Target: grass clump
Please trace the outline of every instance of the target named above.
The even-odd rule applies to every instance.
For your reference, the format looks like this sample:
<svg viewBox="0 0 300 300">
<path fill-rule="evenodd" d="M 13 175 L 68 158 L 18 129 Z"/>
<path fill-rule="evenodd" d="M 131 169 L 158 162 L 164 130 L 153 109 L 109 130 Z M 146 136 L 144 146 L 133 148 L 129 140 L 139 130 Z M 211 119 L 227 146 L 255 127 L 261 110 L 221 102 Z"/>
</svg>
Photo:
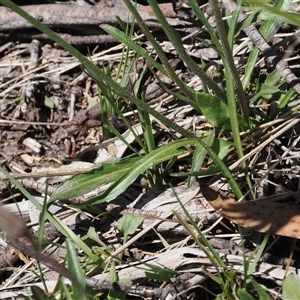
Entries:
<svg viewBox="0 0 300 300">
<path fill-rule="evenodd" d="M 258 78 L 253 75 L 261 50 L 255 43 L 251 52 L 247 51 L 246 64 L 239 67 L 234 59 L 236 42 L 242 32 L 246 33 L 253 22 L 264 20 L 257 37 L 263 41 L 269 41 L 279 29 L 282 23 L 291 20 L 291 24 L 299 26 L 294 15 L 287 13 L 287 1 L 276 0 L 273 5 L 242 1 L 232 2 L 231 6 L 221 10 L 217 1 L 210 1 L 216 24 L 209 23 L 196 0 L 187 1 L 195 16 L 205 26 L 211 45 L 220 56 L 216 77 L 208 76 L 204 61 L 197 62 L 190 56 L 180 35 L 168 22 L 157 2 L 153 0 L 148 1 L 157 22 L 161 27 L 167 40 L 173 47 L 187 69 L 200 80 L 203 89 L 198 90 L 188 85 L 174 70 L 163 48 L 147 25 L 147 20 L 143 20 L 136 6 L 130 0 L 124 0 L 134 19 L 131 24 L 125 24 L 119 19 L 119 28 L 101 24 L 101 28 L 124 45 L 121 61 L 114 76 L 108 68 L 98 66 L 56 34 L 10 1 L 0 0 L 1 4 L 9 7 L 74 56 L 97 85 L 101 110 L 101 118 L 105 126 L 105 136 L 109 138 L 117 136 L 130 150 L 130 155 L 95 166 L 88 172 L 78 174 L 63 182 L 42 206 L 11 176 L 1 168 L 11 181 L 40 211 L 41 232 L 38 243 L 40 252 L 42 248 L 45 219 L 49 220 L 66 239 L 67 268 L 57 269 L 72 282 L 72 289 L 60 277 L 53 294 L 45 296 L 47 292 L 37 288 L 32 288 L 33 299 L 53 298 L 57 294 L 62 299 L 100 299 L 104 295 L 111 299 L 125 299 L 127 293 L 142 293 L 138 288 L 134 289 L 131 280 L 119 279 L 118 266 L 124 264 L 123 257 L 125 249 L 136 241 L 135 236 L 146 216 L 124 215 L 118 229 L 123 237 L 123 244 L 119 250 L 99 240 L 94 227 L 90 228 L 83 241 L 73 231 L 48 210 L 57 201 L 82 196 L 102 185 L 109 184 L 103 193 L 72 206 L 98 219 L 106 214 L 97 206 L 119 196 L 131 186 L 141 176 L 145 178 L 149 187 L 154 190 L 173 184 L 170 174 L 183 157 L 189 157 L 190 164 L 185 172 L 177 172 L 176 176 L 187 178 L 187 186 L 192 187 L 198 177 L 209 177 L 214 182 L 223 177 L 236 200 L 252 200 L 257 198 L 258 181 L 254 178 L 259 171 L 253 167 L 251 159 L 276 137 L 282 136 L 287 130 L 287 124 L 298 110 L 296 86 L 288 87 L 279 67 Z M 223 256 L 216 251 L 185 208 L 178 195 L 178 200 L 188 220 L 175 211 L 174 214 L 189 234 L 189 243 L 199 248 L 209 260 L 214 272 L 204 268 L 205 276 L 218 284 L 217 293 L 210 291 L 210 297 L 217 299 L 272 299 L 271 294 L 264 290 L 253 275 L 269 239 L 268 233 L 248 261 L 244 252 L 242 272 L 227 266 Z M 143 76 L 147 73 L 152 74 L 164 92 L 177 101 L 181 101 L 193 109 L 194 115 L 203 115 L 209 124 L 210 130 L 200 132 L 185 129 L 148 104 L 143 89 Z M 149 265 L 145 273 L 147 278 L 164 285 L 180 273 L 176 270 L 172 270 L 162 265 Z M 112 116 L 121 120 L 124 127 L 135 137 L 136 147 L 129 143 L 110 120 Z M 163 125 L 171 139 L 159 147 L 153 126 Z M 110 273 L 99 285 L 85 275 L 94 274 L 100 271 Z M 151 50 L 146 50 L 140 41 L 134 39 L 137 23 L 144 38 L 151 46 Z M 132 80 L 130 76 L 139 60 L 145 61 L 139 77 Z M 156 71 L 173 81 L 175 88 L 165 85 Z M 158 298 L 167 291 L 156 287 L 151 295 Z M 173 247 L 158 233 L 165 250 L 169 251 Z M 291 279 L 286 277 L 284 296 L 290 291 Z M 130 113 L 140 125 L 141 133 L 128 117 Z M 41 263 L 47 263 L 47 258 L 39 256 Z M 247 240 L 240 234 L 243 248 Z M 53 260 L 48 260 L 50 266 L 56 265 Z M 175 300 L 180 296 L 172 291 Z M 91 287 L 97 287 L 97 292 L 91 291 Z M 260 109 L 264 105 L 272 109 Z M 92 246 L 96 240 L 98 246 Z M 264 180 L 265 175 L 257 180 Z"/>
</svg>

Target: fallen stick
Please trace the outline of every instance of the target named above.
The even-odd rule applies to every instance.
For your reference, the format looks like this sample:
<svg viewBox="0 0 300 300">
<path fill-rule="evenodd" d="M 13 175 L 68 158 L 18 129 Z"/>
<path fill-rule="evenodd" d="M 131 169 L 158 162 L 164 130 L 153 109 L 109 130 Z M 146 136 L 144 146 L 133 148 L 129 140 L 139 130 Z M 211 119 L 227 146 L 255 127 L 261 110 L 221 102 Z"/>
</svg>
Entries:
<svg viewBox="0 0 300 300">
<path fill-rule="evenodd" d="M 111 7 L 107 7 L 103 1 L 100 1 L 98 5 L 92 6 L 83 6 L 72 4 L 56 4 L 40 5 L 22 6 L 23 11 L 24 10 L 33 17 L 50 27 L 55 27 L 74 28 L 74 26 L 78 25 L 78 29 L 82 26 L 108 24 L 115 25 L 117 24 L 116 15 L 124 22 L 132 22 L 133 18 L 126 5 L 121 1 L 115 1 L 115 5 Z M 33 25 L 14 12 L 5 7 L 0 7 L 0 31 L 5 31 L 29 28 L 33 28 Z M 168 3 L 159 5 L 170 25 L 174 26 L 179 25 L 186 25 L 191 23 L 178 19 L 178 15 L 174 11 L 171 3 Z M 158 22 L 153 22 L 154 16 L 155 16 L 150 6 L 137 5 L 137 9 L 143 20 L 151 27 L 162 27 Z M 99 27 L 99 35 L 102 31 Z"/>
</svg>

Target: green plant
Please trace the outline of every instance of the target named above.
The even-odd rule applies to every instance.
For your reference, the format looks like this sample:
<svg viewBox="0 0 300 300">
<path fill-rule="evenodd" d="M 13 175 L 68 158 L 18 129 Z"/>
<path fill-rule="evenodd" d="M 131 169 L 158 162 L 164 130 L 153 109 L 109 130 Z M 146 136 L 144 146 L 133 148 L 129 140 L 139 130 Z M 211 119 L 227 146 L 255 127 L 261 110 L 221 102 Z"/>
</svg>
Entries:
<svg viewBox="0 0 300 300">
<path fill-rule="evenodd" d="M 132 40 L 134 24 L 126 25 L 119 21 L 121 30 L 106 24 L 100 27 L 125 45 L 123 58 L 115 77 L 111 78 L 110 70 L 96 67 L 91 60 L 83 55 L 48 28 L 30 16 L 10 1 L 0 0 L 2 4 L 12 9 L 26 19 L 77 58 L 98 85 L 102 112 L 102 117 L 108 131 L 107 135 L 114 134 L 127 144 L 134 154 L 129 157 L 97 166 L 88 173 L 79 174 L 62 183 L 47 203 L 42 206 L 14 179 L 10 175 L 10 179 L 41 212 L 41 225 L 47 217 L 59 230 L 82 250 L 94 264 L 104 269 L 107 265 L 102 258 L 96 255 L 88 245 L 77 237 L 74 233 L 46 210 L 54 201 L 82 195 L 94 189 L 102 184 L 111 183 L 108 189 L 102 194 L 76 207 L 84 209 L 88 206 L 92 207 L 117 196 L 124 191 L 141 175 L 145 175 L 153 188 L 165 184 L 164 177 L 178 156 L 189 154 L 189 147 L 195 147 L 190 173 L 180 174 L 189 178 L 189 186 L 195 181 L 195 176 L 221 172 L 228 181 L 237 199 L 243 198 L 243 194 L 236 178 L 239 173 L 245 175 L 248 191 L 253 187 L 248 171 L 247 161 L 242 161 L 240 170 L 235 174 L 229 168 L 226 159 L 230 153 L 236 153 L 239 159 L 243 160 L 246 146 L 257 143 L 254 134 L 261 132 L 259 126 L 270 120 L 270 116 L 260 114 L 260 121 L 255 120 L 256 112 L 251 109 L 249 104 L 260 104 L 264 97 L 279 102 L 271 118 L 274 119 L 289 111 L 286 107 L 293 99 L 293 91 L 285 92 L 277 72 L 268 74 L 263 82 L 253 82 L 251 76 L 260 51 L 254 50 L 249 57 L 242 80 L 233 59 L 233 46 L 236 35 L 251 21 L 256 18 L 254 14 L 249 16 L 241 26 L 238 18 L 243 1 L 237 1 L 236 9 L 230 21 L 224 22 L 217 1 L 211 1 L 216 21 L 217 35 L 211 25 L 207 21 L 196 0 L 188 1 L 196 16 L 206 27 L 214 47 L 218 52 L 223 63 L 225 79 L 221 87 L 189 56 L 179 35 L 167 21 L 156 1 L 148 0 L 157 20 L 161 25 L 167 37 L 187 67 L 199 77 L 210 92 L 197 92 L 184 83 L 172 68 L 163 50 L 133 4 L 128 0 L 124 0 L 145 36 L 153 47 L 153 51 L 159 58 L 159 62 L 138 43 Z M 140 56 L 148 62 L 143 70 L 152 72 L 166 92 L 192 106 L 197 113 L 204 115 L 214 128 L 206 133 L 195 134 L 182 128 L 149 106 L 145 103 L 144 95 L 137 97 L 142 78 L 133 83 L 128 80 L 120 80 L 120 77 L 127 78 L 135 62 Z M 237 288 L 237 274 L 231 270 L 227 270 L 225 263 L 212 247 L 193 221 L 189 218 L 197 233 L 193 232 L 185 221 L 176 213 L 177 217 L 189 232 L 197 245 L 203 249 L 216 269 L 216 275 L 212 277 L 222 288 L 222 297 L 233 300 L 236 294 L 242 299 L 253 299 L 246 286 L 251 283 L 262 299 L 269 299 L 267 295 L 251 276 L 257 262 L 261 255 L 268 237 L 264 241 L 252 264 L 245 264 L 245 281 Z M 288 20 L 299 26 L 299 21 L 294 14 L 282 12 L 279 8 L 287 9 L 287 1 L 277 0 L 274 7 L 263 4 L 258 4 L 270 12 L 260 15 L 261 19 L 268 19 L 261 28 L 261 34 L 267 41 L 273 36 L 281 22 Z M 79 275 L 71 278 L 77 284 L 72 297 L 62 282 L 61 289 L 65 291 L 66 298 L 76 297 L 82 299 L 86 297 L 83 283 L 85 279 L 73 248 L 69 241 L 67 245 L 69 268 Z M 179 133 L 182 137 L 156 149 L 151 123 L 152 116 L 173 131 Z M 109 114 L 117 115 L 134 134 L 142 151 L 135 150 L 108 121 Z M 124 235 L 124 242 L 137 230 L 143 218 L 136 218 L 136 223 L 124 216 L 123 221 L 119 228 Z M 124 115 L 127 110 L 132 110 L 144 129 L 142 138 L 137 134 Z M 156 75 L 155 70 L 158 70 L 172 79 L 181 92 L 175 92 L 165 86 Z M 206 171 L 199 171 L 208 153 L 215 163 Z M 118 281 L 114 261 L 110 264 L 112 281 Z M 110 293 L 112 299 L 125 296 Z M 43 226 L 38 240 L 41 248 Z M 129 59 L 129 53 L 133 49 L 135 58 Z M 160 167 L 162 163 L 168 164 L 164 171 Z M 102 254 L 108 257 L 111 253 L 103 250 Z M 129 84 L 133 87 L 130 91 L 125 88 Z M 274 20 L 274 16 L 281 16 L 280 20 Z M 9 176 L 5 170 L 0 168 L 3 173 Z M 246 135 L 242 136 L 241 131 L 246 131 Z M 231 140 L 222 139 L 223 135 Z M 36 295 L 41 291 L 35 290 Z"/>
<path fill-rule="evenodd" d="M 300 296 L 300 290 L 299 286 L 300 278 L 299 276 L 295 274 L 291 274 L 286 277 L 283 283 L 282 289 L 283 291 L 283 298 L 284 300 L 293 299 L 298 299 Z"/>
</svg>

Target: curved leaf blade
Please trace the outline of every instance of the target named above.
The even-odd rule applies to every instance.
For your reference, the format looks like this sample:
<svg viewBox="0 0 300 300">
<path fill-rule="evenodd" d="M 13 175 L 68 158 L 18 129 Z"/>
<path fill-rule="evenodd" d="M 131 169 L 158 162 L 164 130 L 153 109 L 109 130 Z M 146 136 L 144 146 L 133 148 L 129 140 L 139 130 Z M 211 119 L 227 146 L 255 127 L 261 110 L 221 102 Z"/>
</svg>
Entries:
<svg viewBox="0 0 300 300">
<path fill-rule="evenodd" d="M 52 203 L 53 201 L 75 197 L 83 195 L 95 189 L 101 185 L 112 182 L 116 180 L 124 174 L 128 172 L 132 167 L 141 157 L 136 157 L 132 158 L 121 160 L 115 163 L 107 163 L 103 164 L 99 167 L 95 168 L 88 172 L 78 174 L 63 182 L 56 190 L 47 203 Z"/>
<path fill-rule="evenodd" d="M 91 205 L 100 203 L 116 197 L 127 189 L 136 179 L 139 175 L 143 173 L 149 169 L 153 166 L 169 160 L 176 156 L 182 155 L 188 151 L 180 148 L 195 143 L 195 139 L 182 139 L 170 143 L 159 148 L 153 151 L 141 159 L 132 166 L 131 170 L 122 176 L 114 183 L 101 195 L 91 199 L 86 202 Z"/>
</svg>

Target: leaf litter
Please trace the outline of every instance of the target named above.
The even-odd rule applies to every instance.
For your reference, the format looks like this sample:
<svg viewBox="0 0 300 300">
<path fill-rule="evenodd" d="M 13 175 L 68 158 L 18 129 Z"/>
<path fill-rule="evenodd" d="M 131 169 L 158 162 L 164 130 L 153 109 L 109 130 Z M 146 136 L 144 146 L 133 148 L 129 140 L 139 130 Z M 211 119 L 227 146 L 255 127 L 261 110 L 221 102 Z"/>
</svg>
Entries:
<svg viewBox="0 0 300 300">
<path fill-rule="evenodd" d="M 51 176 L 60 182 L 56 172 L 51 175 L 53 169 L 64 175 L 63 166 L 69 166 L 68 171 L 78 173 L 87 157 L 92 165 L 105 162 L 113 157 L 120 158 L 128 151 L 128 145 L 116 138 L 106 138 L 102 123 L 99 119 L 101 113 L 97 103 L 98 90 L 96 85 L 80 67 L 80 64 L 63 50 L 50 43 L 33 40 L 31 44 L 27 43 L 13 44 L 7 43 L 1 53 L 0 70 L 1 119 L 0 152 L 0 163 L 16 176 L 20 175 L 29 178 L 19 180 L 34 194 L 49 195 L 57 189 L 57 182 L 47 183 L 45 178 Z M 204 264 L 207 271 L 214 273 L 215 269 L 202 251 L 194 246 L 186 231 L 170 218 L 173 209 L 167 206 L 176 200 L 173 190 L 157 191 L 148 191 L 142 182 L 136 182 L 121 195 L 106 203 L 100 203 L 96 212 L 67 209 L 66 204 L 82 203 L 108 189 L 107 185 L 97 188 L 93 195 L 84 195 L 79 199 L 66 199 L 59 204 L 60 212 L 72 215 L 70 221 L 63 221 L 78 234 L 84 237 L 89 227 L 95 227 L 100 240 L 108 246 L 113 245 L 117 250 L 113 254 L 123 252 L 127 262 L 117 267 L 119 277 L 129 278 L 135 283 L 148 277 L 147 272 L 155 270 L 154 266 L 167 270 L 176 270 L 169 288 L 172 289 L 178 282 L 186 284 L 184 289 L 192 288 L 194 280 L 202 282 L 208 279 L 207 272 L 201 271 Z M 210 237 L 226 239 L 238 236 L 236 227 L 229 222 L 220 220 L 221 215 L 235 223 L 247 228 L 265 233 L 269 231 L 273 234 L 299 238 L 299 208 L 297 204 L 279 203 L 268 201 L 250 201 L 238 202 L 231 197 L 222 197 L 220 193 L 207 188 L 202 182 L 200 193 L 196 182 L 189 190 L 185 184 L 175 188 L 177 198 L 187 201 L 186 208 L 203 230 L 207 229 Z M 297 190 L 298 172 L 298 145 L 294 145 L 276 167 L 269 168 L 278 162 L 278 157 L 292 144 L 299 132 L 298 123 L 289 130 L 280 134 L 278 144 L 269 144 L 268 152 L 262 149 L 261 154 L 253 155 L 252 162 L 256 169 L 253 179 L 264 177 L 268 172 L 268 178 L 263 185 L 262 197 Z M 203 116 L 196 115 L 194 111 L 168 96 L 164 92 L 154 80 L 149 76 L 146 80 L 146 100 L 158 110 L 189 130 L 208 130 L 212 127 Z M 16 187 L 8 189 L 7 181 L 1 180 L 1 199 L 6 207 L 0 210 L 6 214 L 6 210 L 18 214 L 18 205 L 24 219 L 32 225 L 38 223 L 36 218 L 29 216 L 35 210 L 29 206 L 30 201 L 24 199 Z M 139 240 L 125 248 L 118 227 L 119 218 L 126 213 L 136 214 L 145 217 Z M 29 292 L 17 287 L 37 280 L 33 276 L 20 279 L 4 270 L 1 291 L 3 299 L 16 296 L 19 292 Z M 108 49 L 95 50 L 90 58 L 103 66 L 115 71 L 121 57 L 120 46 L 113 46 Z M 201 90 L 201 82 L 181 66 L 174 50 L 169 50 L 167 43 L 164 48 L 171 56 L 173 65 L 189 85 L 196 90 Z M 266 276 L 270 281 L 281 282 L 286 274 L 281 268 L 264 261 L 259 263 L 257 274 Z M 231 268 L 241 271 L 242 262 L 241 250 L 234 255 L 225 253 L 225 249 L 218 249 Z M 121 120 L 111 119 L 110 123 L 118 129 L 128 144 L 134 144 L 135 138 L 131 132 L 124 130 L 124 125 Z M 168 143 L 170 138 L 153 119 L 153 129 L 159 144 Z M 52 273 L 46 281 L 49 286 L 58 277 L 45 268 L 45 274 Z M 183 159 L 177 169 L 188 169 L 189 162 Z M 135 112 L 129 112 L 127 117 L 132 123 L 136 122 Z M 100 218 L 98 213 L 112 213 L 112 218 Z M 52 229 L 51 240 L 63 238 Z M 161 253 L 155 247 L 164 248 L 160 245 L 167 245 L 169 250 Z M 108 274 L 95 275 L 95 279 L 105 280 Z M 3 252 L 8 252 L 8 246 L 3 238 Z M 31 178 L 37 176 L 44 178 L 43 183 Z M 289 266 L 288 273 L 296 273 L 297 269 Z M 75 161 L 80 162 L 73 171 L 70 167 Z M 214 52 L 207 52 L 211 59 L 216 59 Z M 275 246 L 274 251 L 280 256 L 288 254 L 278 251 Z M 191 277 L 183 278 L 177 272 L 182 272 Z M 1 264 L 2 268 L 7 268 L 2 257 Z M 26 267 L 28 261 L 20 255 Z M 15 257 L 7 260 L 14 264 Z M 208 168 L 211 163 L 208 159 L 206 163 Z M 171 88 L 173 82 L 166 82 Z M 131 265 L 135 260 L 137 267 Z M 290 243 L 288 239 L 281 242 Z M 13 197 L 17 203 L 12 203 Z M 139 204 L 144 199 L 145 204 Z"/>
</svg>

